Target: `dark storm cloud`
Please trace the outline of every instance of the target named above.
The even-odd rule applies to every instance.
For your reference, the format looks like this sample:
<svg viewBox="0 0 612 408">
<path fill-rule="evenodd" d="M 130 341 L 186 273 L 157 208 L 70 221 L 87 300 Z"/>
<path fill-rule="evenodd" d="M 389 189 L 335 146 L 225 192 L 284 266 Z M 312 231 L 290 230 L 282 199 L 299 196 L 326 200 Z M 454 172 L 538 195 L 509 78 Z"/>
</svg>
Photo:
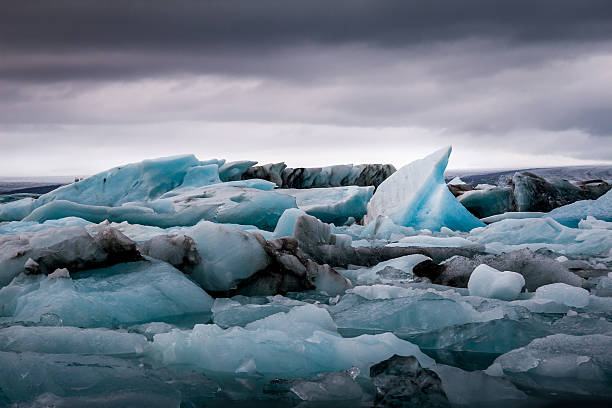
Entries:
<svg viewBox="0 0 612 408">
<path fill-rule="evenodd" d="M 612 8 L 607 0 L 517 0 L 505 2 L 485 0 L 444 1 L 436 0 L 409 1 L 361 0 L 344 1 L 312 0 L 267 0 L 171 1 L 149 0 L 133 1 L 43 0 L 14 2 L 4 5 L 0 18 L 1 34 L 7 47 L 47 49 L 100 48 L 192 48 L 225 45 L 251 46 L 289 44 L 297 42 L 332 43 L 358 41 L 379 44 L 393 44 L 455 38 L 459 36 L 504 35 L 519 41 L 606 38 L 611 32 Z"/>
<path fill-rule="evenodd" d="M 0 15 L 0 47 L 6 63 L 0 65 L 0 73 L 5 77 L 55 79 L 69 76 L 113 77 L 125 75 L 151 74 L 169 70 L 182 71 L 219 70 L 223 67 L 218 58 L 237 52 L 248 53 L 252 59 L 265 58 L 267 53 L 286 47 L 305 46 L 336 46 L 355 43 L 379 47 L 407 47 L 468 38 L 495 38 L 506 41 L 506 45 L 542 42 L 583 42 L 609 39 L 612 34 L 612 6 L 607 0 L 518 0 L 505 2 L 485 0 L 440 1 L 436 0 L 413 1 L 355 0 L 346 2 L 322 0 L 266 0 L 172 1 L 148 0 L 138 1 L 42 0 L 4 3 Z M 70 58 L 70 53 L 106 53 L 108 60 L 96 65 Z M 129 58 L 130 53 L 156 55 L 155 64 L 138 64 Z M 188 57 L 203 53 L 200 59 Z"/>
</svg>

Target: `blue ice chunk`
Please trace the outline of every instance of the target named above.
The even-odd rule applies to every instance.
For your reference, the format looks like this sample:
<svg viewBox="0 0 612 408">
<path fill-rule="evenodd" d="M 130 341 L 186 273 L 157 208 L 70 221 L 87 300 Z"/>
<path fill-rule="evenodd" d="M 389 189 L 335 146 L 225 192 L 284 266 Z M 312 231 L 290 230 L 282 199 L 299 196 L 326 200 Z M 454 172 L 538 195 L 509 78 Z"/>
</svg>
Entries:
<svg viewBox="0 0 612 408">
<path fill-rule="evenodd" d="M 437 151 L 423 159 L 410 163 L 394 173 L 381 184 L 369 203 L 365 223 L 371 223 L 380 215 L 388 216 L 395 224 L 420 229 L 439 230 L 443 227 L 447 227 L 453 230 L 467 231 L 485 225 L 470 213 L 459 203 L 448 189 L 443 176 L 451 151 L 451 146 Z"/>
<path fill-rule="evenodd" d="M 107 220 L 111 222 L 121 222 L 126 221 L 132 224 L 150 225 L 165 228 L 176 226 L 191 226 L 203 219 L 221 223 L 252 225 L 268 230 L 273 230 L 284 210 L 296 207 L 295 198 L 270 191 L 274 184 L 263 180 L 245 180 L 226 183 L 221 183 L 203 187 L 174 190 L 164 195 L 159 199 L 147 202 L 132 202 L 116 207 L 87 205 L 64 200 L 54 200 L 32 211 L 23 221 L 43 222 L 47 220 L 76 216 L 92 222 L 98 223 Z"/>
<path fill-rule="evenodd" d="M 0 221 L 18 221 L 22 219 L 26 216 L 35 208 L 36 200 L 29 197 L 18 200 L 6 203 L 0 204 Z"/>
<path fill-rule="evenodd" d="M 304 189 L 284 189 L 276 190 L 280 193 L 290 195 L 296 198 L 297 206 L 308 214 L 314 216 L 327 223 L 332 223 L 340 225 L 346 222 L 349 217 L 359 220 L 366 214 L 367 209 L 366 207 L 374 192 L 374 186 L 361 187 L 357 186 L 345 186 L 341 187 L 318 188 Z"/>
<path fill-rule="evenodd" d="M 287 313 L 278 313 L 249 324 L 245 328 L 235 327 L 225 330 L 216 325 L 197 325 L 190 331 L 175 330 L 155 336 L 151 352 L 153 359 L 164 365 L 179 365 L 183 367 L 199 369 L 207 372 L 235 373 L 248 365 L 249 372 L 293 378 L 316 374 L 321 372 L 342 370 L 355 366 L 366 372 L 371 364 L 388 358 L 394 354 L 415 356 L 423 366 L 428 367 L 435 362 L 421 352 L 418 347 L 389 333 L 377 335 L 364 335 L 353 338 L 344 338 L 337 333 L 334 322 L 327 311 L 313 305 L 297 306 Z"/>
<path fill-rule="evenodd" d="M 278 221 L 273 234 L 274 238 L 287 237 L 292 237 L 294 234 L 295 225 L 297 218 L 301 216 L 306 214 L 302 209 L 296 208 L 291 208 L 284 211 Z"/>
<path fill-rule="evenodd" d="M 205 186 L 213 184 L 220 183 L 221 181 L 219 177 L 219 169 L 218 165 L 214 164 L 208 164 L 210 165 L 199 166 L 195 166 L 188 169 L 182 182 L 179 188 L 192 187 L 196 187 Z"/>
<path fill-rule="evenodd" d="M 552 210 L 548 215 L 560 223 L 568 227 L 577 228 L 580 221 L 586 219 L 588 215 L 603 221 L 612 221 L 612 190 L 609 190 L 607 193 L 595 200 L 582 200 Z"/>
<path fill-rule="evenodd" d="M 193 155 L 183 155 L 149 160 L 116 167 L 102 172 L 75 183 L 64 186 L 41 196 L 37 201 L 37 207 L 54 200 L 67 200 L 77 203 L 104 206 L 115 206 L 132 201 L 146 201 L 154 199 L 166 192 L 175 188 L 183 182 L 185 176 L 190 168 L 201 165 L 200 161 Z"/>
<path fill-rule="evenodd" d="M 153 321 L 178 321 L 191 318 L 208 320 L 213 300 L 210 296 L 183 274 L 168 264 L 159 262 L 137 262 L 72 274 L 74 279 L 49 279 L 45 276 L 31 276 L 21 275 L 14 279 L 10 285 L 0 289 L 0 315 L 13 322 L 45 323 L 51 318 L 59 324 L 82 327 L 111 327 Z"/>
</svg>

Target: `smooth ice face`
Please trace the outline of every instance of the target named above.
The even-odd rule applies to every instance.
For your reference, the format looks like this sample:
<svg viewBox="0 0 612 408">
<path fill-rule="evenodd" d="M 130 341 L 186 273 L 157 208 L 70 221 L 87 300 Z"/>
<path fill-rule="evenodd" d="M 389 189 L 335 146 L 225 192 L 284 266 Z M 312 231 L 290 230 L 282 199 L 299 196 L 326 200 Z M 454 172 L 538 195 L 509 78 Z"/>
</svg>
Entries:
<svg viewBox="0 0 612 408">
<path fill-rule="evenodd" d="M 612 395 L 609 385 L 609 379 L 612 374 L 612 337 L 599 334 L 580 336 L 575 336 L 563 334 L 557 334 L 534 340 L 526 346 L 509 352 L 497 358 L 486 371 L 494 375 L 507 375 L 514 381 L 528 387 L 565 392 L 572 392 L 580 394 Z"/>
<path fill-rule="evenodd" d="M 347 186 L 343 187 L 316 188 L 306 189 L 281 189 L 276 192 L 286 194 L 295 197 L 298 208 L 304 211 L 308 214 L 314 216 L 327 223 L 343 224 L 350 216 L 359 221 L 366 213 L 366 207 L 374 192 L 374 186 L 363 187 L 353 186 Z"/>
<path fill-rule="evenodd" d="M 457 198 L 459 202 L 469 210 L 473 214 L 480 218 L 486 217 L 511 211 L 512 207 L 511 201 L 512 195 L 512 189 L 508 187 L 494 187 L 492 188 L 471 190 L 466 192 Z"/>
<path fill-rule="evenodd" d="M 478 296 L 503 300 L 516 300 L 525 284 L 525 280 L 521 274 L 515 272 L 507 271 L 502 272 L 482 263 L 471 273 L 468 283 L 468 289 L 471 296 Z"/>
<path fill-rule="evenodd" d="M 447 227 L 453 230 L 470 231 L 468 230 L 485 225 L 466 210 L 454 197 L 444 181 L 443 175 L 452 148 L 448 147 L 437 151 L 423 159 L 411 163 L 400 169 L 384 181 L 378 188 L 368 205 L 365 223 L 371 223 L 380 215 L 388 216 L 397 225 L 408 226 L 420 229 L 439 230 L 443 227 Z"/>
<path fill-rule="evenodd" d="M 416 346 L 389 333 L 374 336 L 366 335 L 353 338 L 343 338 L 336 332 L 334 323 L 326 310 L 310 305 L 293 308 L 290 312 L 276 314 L 249 324 L 245 328 L 237 327 L 225 330 L 215 325 L 196 325 L 193 330 L 187 331 L 174 330 L 169 333 L 155 335 L 152 347 L 152 358 L 162 365 L 179 365 L 204 371 L 230 373 L 240 372 L 253 374 L 276 375 L 286 378 L 302 377 L 326 371 L 337 371 L 356 366 L 363 372 L 372 364 L 394 355 L 414 355 L 424 367 L 430 367 L 434 361 L 422 353 Z"/>
<path fill-rule="evenodd" d="M 247 232 L 238 226 L 222 225 L 206 221 L 202 221 L 195 226 L 184 230 L 184 234 L 193 238 L 197 246 L 202 261 L 192 274 L 192 278 L 200 284 L 205 289 L 215 291 L 224 291 L 234 288 L 238 282 L 251 276 L 256 272 L 267 267 L 269 260 L 265 251 L 254 235 Z"/>
<path fill-rule="evenodd" d="M 603 221 L 612 221 L 612 190 L 609 190 L 607 193 L 595 200 L 582 200 L 555 209 L 548 213 L 550 217 L 562 224 L 571 227 L 577 227 L 580 221 L 581 220 L 586 219 L 587 216 L 591 216 Z"/>
<path fill-rule="evenodd" d="M 569 228 L 548 217 L 543 218 L 507 219 L 489 225 L 485 228 L 480 228 L 470 232 L 467 238 L 477 243 L 484 244 L 488 252 L 496 253 L 509 252 L 525 248 L 529 248 L 534 251 L 541 248 L 547 248 L 560 253 L 568 254 L 601 256 L 607 254 L 612 248 L 612 231 L 603 229 L 583 229 Z"/>
<path fill-rule="evenodd" d="M 75 183 L 64 186 L 41 196 L 37 201 L 37 207 L 54 200 L 67 200 L 76 203 L 103 206 L 116 206 L 133 201 L 147 201 L 152 200 L 182 184 L 185 176 L 190 169 L 203 164 L 193 155 L 185 155 L 149 160 L 120 166 L 97 174 Z M 215 160 L 215 165 L 219 162 Z"/>
<path fill-rule="evenodd" d="M 147 340 L 142 334 L 120 332 L 101 328 L 83 329 L 75 327 L 35 327 L 11 326 L 0 330 L 0 351 L 31 352 L 53 354 L 75 354 L 127 356 L 141 354 L 150 346 Z"/>
<path fill-rule="evenodd" d="M 35 207 L 36 200 L 29 198 L 25 198 L 11 202 L 5 203 L 0 204 L 0 221 L 17 221 L 22 219 L 28 215 Z"/>
<path fill-rule="evenodd" d="M 291 208 L 284 211 L 278 221 L 273 234 L 274 238 L 287 237 L 292 237 L 294 234 L 295 225 L 297 218 L 301 216 L 306 214 L 302 209 L 296 208 Z"/>
<path fill-rule="evenodd" d="M 561 283 L 554 283 L 538 287 L 535 293 L 535 297 L 539 299 L 547 299 L 572 307 L 582 308 L 588 306 L 590 293 L 585 289 Z"/>
<path fill-rule="evenodd" d="M 177 189 L 184 189 L 192 187 L 200 187 L 220 183 L 221 181 L 219 175 L 219 168 L 217 164 L 209 164 L 209 165 L 189 167 L 182 182 Z"/>
<path fill-rule="evenodd" d="M 210 316 L 210 309 L 213 302 L 211 297 L 182 273 L 168 264 L 156 262 L 137 262 L 139 263 L 120 264 L 113 267 L 80 272 L 71 279 L 49 279 L 45 276 L 27 276 L 21 275 L 12 281 L 10 285 L 0 289 L 0 315 L 13 322 L 25 322 L 39 324 L 66 325 L 82 327 L 113 327 L 152 321 L 178 321 L 196 317 L 207 320 Z"/>
</svg>

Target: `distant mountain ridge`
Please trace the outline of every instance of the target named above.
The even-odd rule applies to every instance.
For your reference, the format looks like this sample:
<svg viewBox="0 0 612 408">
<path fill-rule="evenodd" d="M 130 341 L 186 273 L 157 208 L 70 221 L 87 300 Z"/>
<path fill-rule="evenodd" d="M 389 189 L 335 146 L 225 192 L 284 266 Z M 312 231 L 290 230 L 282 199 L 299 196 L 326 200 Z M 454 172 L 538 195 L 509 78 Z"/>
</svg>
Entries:
<svg viewBox="0 0 612 408">
<path fill-rule="evenodd" d="M 560 178 L 579 181 L 599 179 L 610 182 L 612 179 L 612 166 L 566 166 L 564 167 L 534 168 L 507 170 L 495 170 L 487 171 L 486 169 L 478 171 L 476 170 L 450 170 L 445 173 L 445 178 L 448 182 L 455 177 L 459 177 L 467 184 L 475 186 L 479 184 L 506 185 L 516 172 L 530 172 L 544 178 Z"/>
</svg>

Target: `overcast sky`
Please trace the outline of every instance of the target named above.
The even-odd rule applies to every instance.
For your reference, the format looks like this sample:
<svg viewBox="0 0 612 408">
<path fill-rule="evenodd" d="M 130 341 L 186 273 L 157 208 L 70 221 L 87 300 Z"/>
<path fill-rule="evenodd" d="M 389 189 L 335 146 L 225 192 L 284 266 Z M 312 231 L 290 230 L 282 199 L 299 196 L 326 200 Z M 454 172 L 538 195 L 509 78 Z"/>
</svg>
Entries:
<svg viewBox="0 0 612 408">
<path fill-rule="evenodd" d="M 445 145 L 453 145 L 450 168 L 509 168 L 612 163 L 612 4 L 609 0 L 499 1 L 484 0 L 438 1 L 331 0 L 113 1 L 0 1 L 0 176 L 91 174 L 119 164 L 175 154 L 194 153 L 200 158 L 253 159 L 261 163 L 284 161 L 291 166 L 312 166 L 346 163 L 389 162 L 399 167 Z"/>
</svg>

